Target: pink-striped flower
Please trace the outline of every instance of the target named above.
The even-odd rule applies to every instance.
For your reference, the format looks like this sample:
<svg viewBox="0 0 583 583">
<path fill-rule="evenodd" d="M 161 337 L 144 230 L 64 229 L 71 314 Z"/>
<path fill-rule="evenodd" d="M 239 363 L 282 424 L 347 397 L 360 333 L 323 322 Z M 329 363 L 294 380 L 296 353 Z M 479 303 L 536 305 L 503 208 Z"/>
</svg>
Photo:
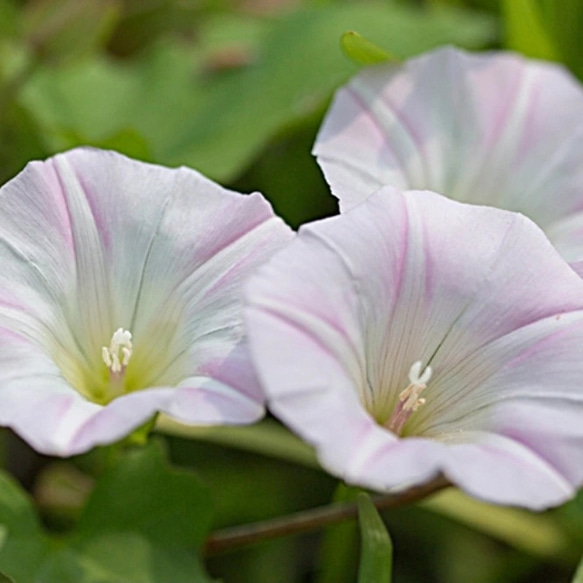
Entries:
<svg viewBox="0 0 583 583">
<path fill-rule="evenodd" d="M 29 166 L 0 190 L 0 424 L 11 427 L 41 452 L 66 456 L 117 440 L 161 411 L 193 424 L 244 423 L 256 420 L 263 412 L 262 395 L 250 365 L 242 329 L 240 291 L 247 274 L 290 239 L 291 231 L 275 216 L 267 202 L 258 194 L 247 196 L 225 190 L 190 169 L 168 169 L 131 160 L 112 152 L 78 149 Z"/>
<path fill-rule="evenodd" d="M 583 281 L 567 266 L 536 225 L 522 215 L 493 208 L 462 204 L 430 192 L 401 192 L 388 186 L 342 215 L 302 227 L 294 241 L 259 269 L 246 286 L 246 318 L 250 347 L 272 411 L 315 448 L 324 467 L 350 483 L 387 491 L 425 482 L 441 474 L 471 494 L 490 501 L 539 509 L 567 500 L 583 478 Z"/>
<path fill-rule="evenodd" d="M 342 209 L 346 209 L 363 200 L 383 184 L 405 189 L 428 189 L 461 201 L 495 206 L 524 213 L 542 227 L 561 254 L 583 273 L 583 248 L 583 88 L 567 71 L 557 65 L 529 60 L 510 53 L 470 54 L 450 48 L 442 48 L 400 65 L 384 65 L 363 70 L 338 92 L 317 138 L 314 151 L 334 194 L 339 197 Z"/>
</svg>

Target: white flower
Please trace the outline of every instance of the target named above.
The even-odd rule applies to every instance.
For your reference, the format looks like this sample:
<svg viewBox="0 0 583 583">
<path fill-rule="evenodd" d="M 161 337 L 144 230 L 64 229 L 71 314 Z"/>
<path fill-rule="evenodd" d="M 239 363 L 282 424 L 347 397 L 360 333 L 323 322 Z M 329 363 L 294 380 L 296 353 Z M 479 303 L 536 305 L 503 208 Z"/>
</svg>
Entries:
<svg viewBox="0 0 583 583">
<path fill-rule="evenodd" d="M 363 200 L 383 185 L 405 189 L 428 189 L 460 201 L 494 206 L 524 213 L 542 227 L 561 254 L 583 274 L 583 244 L 583 88 L 566 70 L 557 65 L 529 60 L 514 54 L 499 52 L 471 54 L 453 48 L 442 48 L 398 65 L 390 64 L 364 69 L 338 92 L 319 133 L 314 151 L 334 194 L 339 197 L 342 209 L 347 209 Z"/>
<path fill-rule="evenodd" d="M 462 204 L 429 192 L 404 192 L 386 187 L 343 215 L 301 227 L 296 239 L 251 276 L 246 288 L 246 320 L 251 351 L 268 396 L 268 407 L 302 437 L 314 445 L 324 467 L 349 482 L 379 490 L 391 490 L 422 483 L 442 474 L 469 493 L 489 501 L 540 509 L 567 500 L 583 480 L 583 280 L 563 261 L 537 227 L 522 215 L 492 208 Z"/>
<path fill-rule="evenodd" d="M 292 237 L 290 232 L 260 195 L 242 195 L 225 190 L 190 169 L 168 169 L 135 161 L 113 153 L 80 148 L 42 162 L 34 162 L 0 190 L 0 424 L 10 426 L 38 450 L 46 454 L 71 455 L 119 439 L 161 410 L 185 422 L 207 424 L 252 422 L 263 414 L 262 396 L 247 357 L 240 312 L 240 286 L 252 270 Z"/>
</svg>

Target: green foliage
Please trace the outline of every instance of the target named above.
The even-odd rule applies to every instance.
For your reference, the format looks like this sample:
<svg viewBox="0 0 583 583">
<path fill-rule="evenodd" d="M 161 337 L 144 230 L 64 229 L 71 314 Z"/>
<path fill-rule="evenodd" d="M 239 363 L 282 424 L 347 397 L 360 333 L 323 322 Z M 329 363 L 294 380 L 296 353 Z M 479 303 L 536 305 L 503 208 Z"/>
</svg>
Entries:
<svg viewBox="0 0 583 583">
<path fill-rule="evenodd" d="M 357 555 L 359 531 L 358 526 L 355 521 L 346 521 L 346 522 L 331 526 L 324 531 L 319 555 L 319 570 L 315 583 L 352 583 L 356 580 L 357 572 Z M 340 484 L 337 488 L 333 498 L 333 502 L 355 502 L 360 491 L 356 488 Z"/>
<path fill-rule="evenodd" d="M 556 60 L 558 56 L 554 41 L 549 35 L 544 23 L 541 19 L 541 15 L 535 0 L 503 0 L 503 7 L 505 26 L 505 43 L 507 48 L 517 51 L 534 58 Z"/>
<path fill-rule="evenodd" d="M 540 12 L 541 19 L 553 41 L 560 59 L 581 78 L 583 77 L 583 55 L 581 49 L 581 32 L 583 28 L 583 0 L 562 0 L 558 2 L 554 0 L 533 0 Z"/>
<path fill-rule="evenodd" d="M 383 522 L 369 496 L 362 492 L 358 497 L 359 520 L 361 532 L 361 560 L 358 578 L 358 583 L 391 583 L 392 577 L 392 555 L 393 549 L 391 539 Z"/>
<path fill-rule="evenodd" d="M 24 21 L 27 43 L 38 56 L 51 61 L 69 59 L 91 52 L 105 43 L 115 24 L 119 14 L 120 4 L 119 0 L 38 0 L 27 6 Z"/>
<path fill-rule="evenodd" d="M 296 227 L 307 220 L 338 212 L 309 150 L 333 92 L 362 66 L 411 56 L 445 43 L 476 49 L 501 47 L 497 32 L 503 28 L 505 46 L 534 57 L 563 62 L 583 78 L 583 54 L 579 49 L 583 15 L 583 0 L 433 0 L 351 1 L 97 0 L 0 0 L 0 181 L 4 182 L 29 160 L 84 143 L 114 149 L 138 158 L 168 165 L 187 164 L 236 189 L 266 191 L 278 212 Z M 60 525 L 47 508 L 43 527 L 35 511 L 36 500 L 24 492 L 7 474 L 0 474 L 0 583 L 207 583 L 198 554 L 209 529 L 211 498 L 193 474 L 166 467 L 161 448 L 157 444 L 125 455 L 100 478 L 84 509 L 77 506 Z M 492 507 L 450 490 L 413 508 L 396 510 L 385 516 L 400 549 L 394 579 L 407 582 L 500 583 L 568 580 L 583 541 L 583 496 L 552 514 L 534 515 L 522 510 Z M 168 437 L 174 459 L 195 469 L 212 488 L 216 527 L 264 519 L 328 502 L 336 481 L 320 470 L 312 450 L 272 420 L 251 428 L 163 429 L 186 438 Z M 318 555 L 317 535 L 275 541 L 247 550 L 210 559 L 210 568 L 231 583 L 353 582 L 358 567 L 356 522 L 328 528 Z M 390 581 L 386 533 L 369 500 L 360 501 L 363 545 L 360 581 Z M 81 513 L 79 523 L 65 535 L 55 535 L 56 526 L 69 525 Z M 583 581 L 582 567 L 574 582 Z M 64 464 L 83 464 L 79 458 Z"/>
<path fill-rule="evenodd" d="M 571 583 L 583 583 L 583 559 L 582 559 L 578 566 L 573 579 Z"/>
<path fill-rule="evenodd" d="M 211 513 L 211 502 L 209 494 L 192 473 L 166 467 L 162 449 L 158 443 L 153 443 L 146 448 L 137 450 L 129 454 L 99 480 L 77 527 L 78 535 L 106 532 L 137 532 L 156 544 L 166 546 L 201 546 L 210 525 Z"/>
<path fill-rule="evenodd" d="M 451 518 L 498 539 L 535 556 L 542 557 L 561 563 L 569 562 L 573 558 L 574 543 L 553 517 L 545 514 L 539 515 L 521 509 L 493 506 L 470 497 L 459 491 L 451 489 L 444 491 L 420 504 L 424 508 Z"/>
<path fill-rule="evenodd" d="M 335 5 L 305 8 L 275 20 L 260 35 L 250 62 L 226 71 L 209 70 L 204 51 L 196 52 L 189 45 L 179 42 L 156 44 L 131 64 L 118 63 L 106 58 L 93 58 L 54 70 L 44 69 L 31 79 L 24 91 L 24 103 L 44 129 L 49 150 L 57 150 L 84 143 L 103 146 L 122 131 L 132 131 L 138 138 L 139 146 L 130 143 L 128 154 L 147 153 L 157 162 L 173 165 L 187 164 L 218 180 L 231 180 L 243 170 L 278 131 L 298 123 L 321 109 L 335 88 L 356 71 L 338 49 L 338 40 L 345 29 L 356 28 L 373 42 L 379 42 L 395 55 L 406 57 L 448 42 L 474 47 L 481 46 L 492 38 L 494 27 L 491 19 L 463 11 L 420 11 L 383 3 Z M 232 26 L 232 19 L 225 19 L 224 26 Z"/>
<path fill-rule="evenodd" d="M 348 31 L 343 34 L 341 38 L 341 46 L 346 56 L 358 64 L 365 65 L 370 65 L 388 62 L 396 59 L 383 49 L 375 44 L 369 41 L 356 32 L 352 31 Z"/>
<path fill-rule="evenodd" d="M 125 63 L 118 63 L 102 57 L 82 60 L 63 67 L 39 70 L 24 89 L 23 100 L 28 110 L 33 112 L 42 128 L 49 150 L 59 150 L 86 143 L 102 147 L 114 145 L 124 146 L 123 151 L 129 155 L 141 158 L 150 154 L 158 160 L 164 148 L 180 130 L 190 109 L 196 111 L 198 90 L 192 79 L 192 60 L 186 47 L 165 45 L 153 48 L 151 52 L 130 65 Z"/>
<path fill-rule="evenodd" d="M 166 35 L 178 32 L 188 35 L 201 19 L 209 16 L 201 10 L 201 3 L 187 0 L 178 1 L 174 0 L 121 0 L 124 8 L 118 25 L 108 43 L 109 50 L 115 55 L 127 57 L 147 48 Z"/>
<path fill-rule="evenodd" d="M 329 502 L 336 480 L 320 470 L 302 467 L 273 457 L 274 453 L 262 447 L 257 455 L 245 450 L 252 439 L 240 449 L 235 446 L 236 439 L 230 442 L 222 441 L 220 446 L 203 436 L 199 442 L 193 432 L 187 439 L 171 438 L 171 456 L 175 463 L 187 464 L 194 467 L 205 483 L 211 485 L 215 508 L 214 525 L 216 529 L 253 522 L 289 514 L 302 509 L 323 505 Z M 311 568 L 311 555 L 316 546 L 312 537 L 293 537 L 274 540 L 236 552 L 228 553 L 209 558 L 209 570 L 218 574 L 228 583 L 295 583 L 306 580 L 307 573 Z M 252 431 L 254 427 L 223 429 L 239 429 L 240 433 L 228 435 L 243 440 L 242 436 L 246 430 Z M 266 442 L 270 440 L 270 432 L 260 433 Z"/>
<path fill-rule="evenodd" d="M 503 4 L 505 20 L 506 40 L 506 45 L 529 56 L 553 60 L 561 62 L 568 66 L 578 77 L 583 78 L 583 56 L 581 52 L 581 32 L 583 25 L 583 0 L 567 0 L 559 2 L 552 0 L 504 0 Z"/>
<path fill-rule="evenodd" d="M 19 35 L 20 23 L 19 14 L 16 6 L 12 0 L 0 0 L 0 38 L 15 37 Z"/>
<path fill-rule="evenodd" d="M 64 538 L 55 538 L 48 535 L 40 525 L 31 501 L 8 476 L 0 473 L 0 523 L 3 527 L 0 551 L 0 569 L 19 583 L 204 583 L 209 581 L 202 569 L 195 550 L 201 547 L 210 525 L 210 496 L 192 473 L 172 469 L 166 465 L 162 448 L 155 442 L 145 448 L 125 454 L 98 482 L 88 502 L 77 528 Z"/>
<path fill-rule="evenodd" d="M 156 430 L 163 433 L 217 444 L 241 450 L 248 451 L 310 467 L 319 468 L 313 449 L 277 422 L 267 419 L 252 426 L 233 426 L 199 427 L 185 425 L 166 416 L 161 416 L 157 421 Z"/>
<path fill-rule="evenodd" d="M 46 154 L 39 134 L 39 129 L 34 119 L 26 109 L 14 101 L 10 101 L 2 107 L 2 100 L 0 94 L 0 181 L 3 182 L 17 172 L 21 170 L 26 161 L 41 157 Z"/>
</svg>

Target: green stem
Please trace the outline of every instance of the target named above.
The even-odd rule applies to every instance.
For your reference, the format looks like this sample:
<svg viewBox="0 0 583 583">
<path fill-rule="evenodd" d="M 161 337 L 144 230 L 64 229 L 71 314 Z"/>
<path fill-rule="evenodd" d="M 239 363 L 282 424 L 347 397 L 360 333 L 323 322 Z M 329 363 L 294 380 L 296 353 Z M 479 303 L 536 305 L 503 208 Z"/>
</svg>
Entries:
<svg viewBox="0 0 583 583">
<path fill-rule="evenodd" d="M 577 551 L 573 542 L 554 516 L 536 514 L 520 509 L 494 506 L 474 499 L 454 489 L 449 490 L 421 503 L 419 507 L 429 512 L 440 514 L 532 555 L 545 558 L 559 564 L 571 564 Z M 238 427 L 196 428 L 186 426 L 161 416 L 156 426 L 156 430 L 172 435 L 209 442 L 286 461 L 314 469 L 320 468 L 312 449 L 273 420 L 266 420 L 254 426 Z"/>
<path fill-rule="evenodd" d="M 155 430 L 168 435 L 208 442 L 265 456 L 286 461 L 315 469 L 320 469 L 313 449 L 285 429 L 277 422 L 270 420 L 266 420 L 251 426 L 241 426 L 195 427 L 182 424 L 164 415 L 160 415 L 156 423 Z"/>
<path fill-rule="evenodd" d="M 444 516 L 512 546 L 532 556 L 541 557 L 559 564 L 571 565 L 577 560 L 580 550 L 552 515 L 536 514 L 522 509 L 496 506 L 472 498 L 457 490 L 451 489 L 429 500 L 422 501 L 419 506 L 424 509 Z"/>
<path fill-rule="evenodd" d="M 358 508 L 355 502 L 328 505 L 300 512 L 290 515 L 246 525 L 223 529 L 212 534 L 207 541 L 205 548 L 205 555 L 213 555 L 230 551 L 245 546 L 280 537 L 295 535 L 314 531 L 330 525 L 348 520 L 355 520 L 358 516 Z M 401 493 L 378 496 L 373 498 L 373 502 L 378 510 L 386 510 L 418 501 L 450 485 L 448 481 L 440 477 L 433 481 L 421 486 L 414 487 Z"/>
</svg>

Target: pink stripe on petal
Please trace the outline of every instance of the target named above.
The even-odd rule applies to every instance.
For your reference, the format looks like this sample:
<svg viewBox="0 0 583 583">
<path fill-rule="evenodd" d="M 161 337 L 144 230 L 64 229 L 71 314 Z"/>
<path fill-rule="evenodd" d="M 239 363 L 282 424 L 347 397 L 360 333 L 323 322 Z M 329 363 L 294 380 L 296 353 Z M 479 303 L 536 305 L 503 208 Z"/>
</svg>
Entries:
<svg viewBox="0 0 583 583">
<path fill-rule="evenodd" d="M 363 70 L 338 92 L 321 128 L 313 150 L 333 192 L 340 200 L 343 211 L 365 200 L 378 186 L 389 185 L 405 189 L 429 189 L 458 200 L 501 207 L 524 213 L 545 229 L 553 229 L 554 224 L 583 208 L 583 169 L 578 152 L 583 148 L 583 90 L 567 71 L 556 65 L 528 60 L 514 54 L 499 52 L 471 54 L 452 48 L 441 48 L 399 65 L 381 65 Z M 576 260 L 583 252 L 580 248 Z"/>
<path fill-rule="evenodd" d="M 227 190 L 187 168 L 173 169 L 134 161 L 113 152 L 79 148 L 30 166 L 0 190 L 0 354 L 0 423 L 12 427 L 43 454 L 71 455 L 118 440 L 158 412 L 172 410 L 196 423 L 239 423 L 255 421 L 263 412 L 263 397 L 247 352 L 239 348 L 244 340 L 241 301 L 243 281 L 294 235 L 274 214 L 269 204 L 259 194 L 243 195 Z M 200 379 L 193 385 L 183 379 Z"/>
<path fill-rule="evenodd" d="M 494 502 L 542 509 L 568 499 L 583 480 L 577 455 L 570 460 L 560 451 L 569 438 L 560 430 L 552 439 L 550 428 L 532 435 L 510 432 L 504 412 L 506 402 L 524 403 L 525 420 L 534 400 L 556 406 L 555 423 L 572 421 L 563 405 L 569 404 L 581 415 L 583 408 L 581 349 L 583 345 L 583 282 L 559 256 L 537 226 L 521 215 L 491 208 L 460 204 L 430 192 L 401 192 L 388 186 L 341 215 L 301 228 L 297 238 L 251 277 L 246 288 L 246 317 L 249 345 L 272 412 L 314 447 L 324 468 L 349 482 L 385 491 L 425 482 L 442 473 L 471 494 Z M 577 432 L 570 446 L 583 448 L 583 435 Z M 396 425 L 391 422 L 396 409 L 403 419 Z"/>
</svg>

